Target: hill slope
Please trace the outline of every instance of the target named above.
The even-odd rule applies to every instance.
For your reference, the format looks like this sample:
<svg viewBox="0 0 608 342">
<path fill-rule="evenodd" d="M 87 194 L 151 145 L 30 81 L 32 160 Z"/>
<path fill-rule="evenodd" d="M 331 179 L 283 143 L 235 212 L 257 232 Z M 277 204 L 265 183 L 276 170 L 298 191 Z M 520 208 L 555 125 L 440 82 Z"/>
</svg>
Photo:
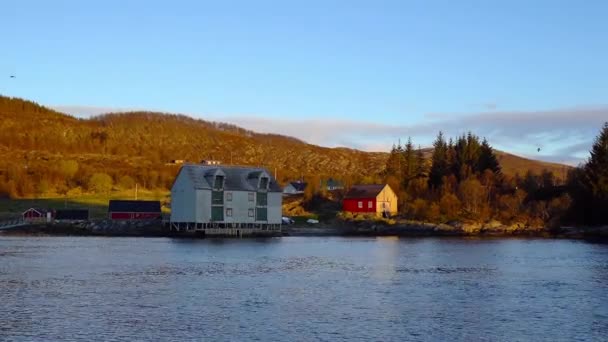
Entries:
<svg viewBox="0 0 608 342">
<path fill-rule="evenodd" d="M 4 188 L 16 186 L 16 191 L 22 195 L 40 192 L 50 187 L 62 188 L 56 184 L 64 182 L 66 188 L 85 186 L 92 173 L 99 172 L 108 173 L 117 183 L 122 175 L 128 175 L 141 184 L 151 187 L 168 188 L 176 171 L 176 166 L 166 165 L 169 160 L 178 159 L 197 161 L 204 159 L 214 159 L 229 163 L 243 165 L 261 165 L 278 172 L 278 178 L 283 181 L 309 174 L 317 174 L 329 176 L 350 176 L 355 179 L 377 174 L 383 170 L 388 153 L 370 153 L 344 148 L 328 148 L 312 145 L 290 137 L 268 134 L 260 134 L 232 125 L 198 120 L 180 115 L 144 112 L 121 113 L 109 114 L 88 119 L 78 119 L 25 100 L 0 96 L 0 183 L 4 182 Z M 523 174 L 527 169 L 561 171 L 564 166 L 525 159 L 501 152 L 499 156 L 505 173 L 512 174 L 518 171 Z M 77 171 L 64 180 L 66 172 L 64 163 L 67 159 L 78 162 Z"/>
</svg>

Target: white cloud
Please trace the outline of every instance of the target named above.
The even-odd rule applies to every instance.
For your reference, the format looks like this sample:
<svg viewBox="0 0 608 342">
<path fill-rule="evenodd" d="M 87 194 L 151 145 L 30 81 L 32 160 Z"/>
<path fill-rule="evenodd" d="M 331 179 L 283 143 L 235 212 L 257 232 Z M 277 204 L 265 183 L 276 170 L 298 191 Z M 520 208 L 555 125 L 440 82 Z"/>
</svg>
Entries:
<svg viewBox="0 0 608 342">
<path fill-rule="evenodd" d="M 131 111 L 142 110 L 143 109 L 129 108 L 108 107 L 92 106 L 70 105 L 60 105 L 56 106 L 51 106 L 49 107 L 57 111 L 81 118 L 89 118 L 89 117 L 112 112 L 126 112 Z"/>
<path fill-rule="evenodd" d="M 532 158 L 563 163 L 576 164 L 584 160 L 595 136 L 608 116 L 608 107 L 595 107 L 593 108 L 577 108 L 537 111 L 492 111 L 462 115 L 455 115 L 448 113 L 429 113 L 423 123 L 409 125 L 405 124 L 393 125 L 383 123 L 355 120 L 339 120 L 329 118 L 325 120 L 311 119 L 271 118 L 259 116 L 193 115 L 204 119 L 232 123 L 247 129 L 263 133 L 276 133 L 295 137 L 310 143 L 324 146 L 335 147 L 341 146 L 369 151 L 387 151 L 400 137 L 403 141 L 410 135 L 415 143 L 423 146 L 429 146 L 438 132 L 443 131 L 445 135 L 453 137 L 469 131 L 481 136 L 487 137 L 491 144 L 499 149 Z M 81 116 L 95 115 L 107 112 L 126 111 L 119 108 L 75 106 L 57 106 L 53 109 Z"/>
</svg>

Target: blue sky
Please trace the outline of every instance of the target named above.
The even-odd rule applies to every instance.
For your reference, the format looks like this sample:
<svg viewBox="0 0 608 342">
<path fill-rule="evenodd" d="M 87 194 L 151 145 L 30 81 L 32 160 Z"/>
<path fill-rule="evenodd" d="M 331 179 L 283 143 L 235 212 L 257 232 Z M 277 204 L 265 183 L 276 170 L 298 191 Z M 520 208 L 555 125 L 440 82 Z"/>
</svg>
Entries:
<svg viewBox="0 0 608 342">
<path fill-rule="evenodd" d="M 439 128 L 453 135 L 469 130 L 488 137 L 497 148 L 537 158 L 573 163 L 580 161 L 603 120 L 608 120 L 608 1 L 465 1 L 127 1 L 50 1 L 4 0 L 0 17 L 0 31 L 3 35 L 0 65 L 0 94 L 23 97 L 79 115 L 115 109 L 144 109 L 183 113 L 202 118 L 234 122 L 250 128 L 295 135 L 310 142 L 330 146 L 342 145 L 370 150 L 386 149 L 399 137 L 413 136 L 419 144 L 428 145 Z"/>
</svg>

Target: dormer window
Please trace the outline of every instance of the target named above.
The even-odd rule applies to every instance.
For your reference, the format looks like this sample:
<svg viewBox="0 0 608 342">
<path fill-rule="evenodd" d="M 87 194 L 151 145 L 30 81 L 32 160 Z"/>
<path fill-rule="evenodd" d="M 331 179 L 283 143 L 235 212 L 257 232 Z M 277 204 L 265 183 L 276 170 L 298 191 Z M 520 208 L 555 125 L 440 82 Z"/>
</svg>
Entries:
<svg viewBox="0 0 608 342">
<path fill-rule="evenodd" d="M 260 183 L 259 188 L 262 189 L 268 189 L 269 179 L 267 177 L 263 177 L 260 179 Z"/>
<path fill-rule="evenodd" d="M 218 176 L 215 176 L 214 185 L 214 189 L 218 190 L 224 188 L 224 176 L 220 175 L 216 175 Z"/>
</svg>

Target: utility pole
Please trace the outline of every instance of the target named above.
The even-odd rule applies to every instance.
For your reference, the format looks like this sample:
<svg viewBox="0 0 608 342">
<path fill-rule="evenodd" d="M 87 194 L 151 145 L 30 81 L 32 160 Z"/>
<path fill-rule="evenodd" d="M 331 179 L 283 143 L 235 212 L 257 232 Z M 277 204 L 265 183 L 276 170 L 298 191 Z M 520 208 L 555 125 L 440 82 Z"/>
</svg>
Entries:
<svg viewBox="0 0 608 342">
<path fill-rule="evenodd" d="M 135 189 L 135 200 L 139 199 L 138 198 L 138 185 L 136 182 Z"/>
</svg>

